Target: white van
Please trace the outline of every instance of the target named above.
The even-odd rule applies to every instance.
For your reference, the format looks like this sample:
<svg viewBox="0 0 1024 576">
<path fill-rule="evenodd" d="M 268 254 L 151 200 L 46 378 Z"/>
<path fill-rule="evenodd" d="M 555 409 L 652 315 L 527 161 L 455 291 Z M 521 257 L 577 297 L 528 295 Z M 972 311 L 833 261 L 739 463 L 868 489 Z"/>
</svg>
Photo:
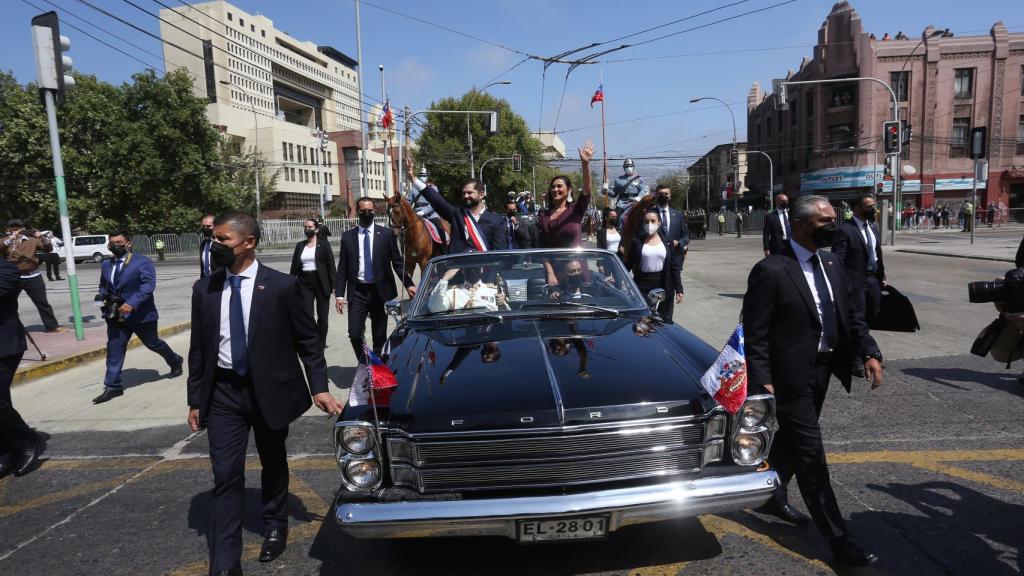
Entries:
<svg viewBox="0 0 1024 576">
<path fill-rule="evenodd" d="M 108 248 L 109 239 L 108 235 L 87 235 L 72 238 L 73 246 L 73 254 L 76 264 L 88 260 L 99 263 L 104 259 L 113 255 Z M 67 259 L 65 243 L 59 237 L 53 237 L 51 241 L 54 247 L 54 251 L 58 253 L 63 261 Z"/>
</svg>

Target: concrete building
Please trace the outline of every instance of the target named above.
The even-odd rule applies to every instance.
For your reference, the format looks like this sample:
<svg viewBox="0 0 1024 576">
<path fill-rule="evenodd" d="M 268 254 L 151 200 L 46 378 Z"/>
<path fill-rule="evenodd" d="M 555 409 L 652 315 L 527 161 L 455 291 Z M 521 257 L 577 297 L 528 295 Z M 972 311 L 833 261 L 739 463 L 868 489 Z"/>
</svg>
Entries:
<svg viewBox="0 0 1024 576">
<path fill-rule="evenodd" d="M 891 85 L 899 101 L 900 117 L 910 124 L 914 137 L 902 154 L 905 203 L 923 207 L 963 200 L 970 194 L 974 162 L 966 156 L 970 128 L 988 126 L 988 180 L 979 184 L 982 205 L 1001 202 L 1012 208 L 1024 208 L 1024 33 L 1010 34 L 1000 21 L 986 35 L 960 36 L 927 28 L 917 37 L 909 38 L 900 31 L 891 40 L 888 33 L 871 34 L 863 30 L 860 17 L 847 1 L 835 3 L 820 29 L 812 57 L 803 59 L 797 70 L 783 75 L 792 81 L 862 77 L 879 78 Z M 765 93 L 756 81 L 748 98 L 748 140 L 752 148 L 769 152 L 774 163 L 776 189 L 792 193 L 822 193 L 838 201 L 872 189 L 883 178 L 884 152 L 881 136 L 883 121 L 892 119 L 892 96 L 878 83 L 852 81 L 848 83 L 788 87 L 788 111 L 776 110 L 776 95 Z M 768 161 L 752 156 L 751 188 L 765 191 L 768 184 Z M 883 180 L 883 196 L 892 196 L 892 180 Z"/>
<path fill-rule="evenodd" d="M 730 154 L 732 142 L 716 146 L 687 168 L 688 177 L 692 192 L 696 192 L 701 198 L 710 193 L 710 206 L 713 211 L 725 204 L 730 210 L 737 203 L 733 193 L 737 188 L 733 185 L 734 170 L 730 163 Z M 759 197 L 752 194 L 747 182 L 748 167 L 747 142 L 737 142 L 739 163 L 737 167 L 740 186 L 738 204 L 742 209 L 749 205 L 759 206 Z M 698 207 L 707 207 L 705 203 L 701 202 Z"/>
<path fill-rule="evenodd" d="M 543 160 L 557 160 L 566 158 L 566 148 L 564 143 L 556 133 L 552 132 L 542 132 L 544 131 L 530 134 L 540 142 L 543 148 L 542 153 Z"/>
<path fill-rule="evenodd" d="M 269 172 L 278 171 L 277 193 L 265 209 L 265 215 L 319 212 L 323 186 L 338 201 L 338 186 L 345 176 L 346 166 L 337 160 L 350 157 L 328 147 L 322 153 L 315 132 L 318 128 L 330 133 L 359 130 L 359 108 L 357 84 L 358 63 L 334 48 L 296 39 L 277 29 L 268 17 L 248 13 L 229 3 L 220 0 L 160 10 L 165 66 L 167 70 L 185 67 L 194 79 L 195 94 L 208 100 L 207 114 L 210 121 L 239 146 L 255 147 L 262 153 Z"/>
</svg>

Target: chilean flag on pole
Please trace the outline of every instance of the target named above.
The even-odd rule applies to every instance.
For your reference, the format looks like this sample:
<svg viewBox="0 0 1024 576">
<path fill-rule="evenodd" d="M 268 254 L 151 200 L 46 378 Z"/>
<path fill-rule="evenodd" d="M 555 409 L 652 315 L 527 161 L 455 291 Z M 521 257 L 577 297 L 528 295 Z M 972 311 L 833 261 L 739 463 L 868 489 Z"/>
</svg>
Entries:
<svg viewBox="0 0 1024 576">
<path fill-rule="evenodd" d="M 744 350 L 744 341 L 743 326 L 741 322 L 735 329 L 725 346 L 713 364 L 702 377 L 700 383 L 703 389 L 725 408 L 730 413 L 735 414 L 743 404 L 747 396 L 747 369 Z"/>
<path fill-rule="evenodd" d="M 369 347 L 364 344 L 364 353 L 366 358 L 370 388 L 370 402 L 378 406 L 389 406 L 391 395 L 397 386 L 397 380 L 395 375 L 390 369 Z"/>
<path fill-rule="evenodd" d="M 393 118 L 391 110 L 389 105 L 389 101 L 385 101 L 384 107 L 382 111 L 381 122 L 382 127 L 387 130 L 393 125 Z"/>
<path fill-rule="evenodd" d="M 592 97 L 590 105 L 593 107 L 595 102 L 604 102 L 603 86 L 603 82 L 598 88 Z"/>
</svg>

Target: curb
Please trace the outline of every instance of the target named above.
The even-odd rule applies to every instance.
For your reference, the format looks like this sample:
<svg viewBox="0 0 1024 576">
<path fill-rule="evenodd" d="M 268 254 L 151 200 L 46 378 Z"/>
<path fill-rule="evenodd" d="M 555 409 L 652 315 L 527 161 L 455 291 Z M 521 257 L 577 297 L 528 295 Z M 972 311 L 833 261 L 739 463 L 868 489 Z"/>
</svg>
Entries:
<svg viewBox="0 0 1024 576">
<path fill-rule="evenodd" d="M 12 385 L 17 385 L 28 381 L 57 373 L 86 363 L 100 358 L 104 358 L 106 354 L 106 346 L 84 351 L 56 360 L 33 366 L 27 369 L 16 371 Z M 189 330 L 191 326 L 191 320 L 171 325 L 158 330 L 158 337 L 163 338 Z M 133 336 L 128 345 L 128 350 L 140 346 L 141 342 L 137 336 Z"/>
<path fill-rule="evenodd" d="M 897 252 L 935 256 L 979 260 L 1005 262 L 1013 263 L 1016 261 L 1012 258 L 986 256 L 964 255 L 923 250 L 898 248 L 893 251 Z"/>
</svg>

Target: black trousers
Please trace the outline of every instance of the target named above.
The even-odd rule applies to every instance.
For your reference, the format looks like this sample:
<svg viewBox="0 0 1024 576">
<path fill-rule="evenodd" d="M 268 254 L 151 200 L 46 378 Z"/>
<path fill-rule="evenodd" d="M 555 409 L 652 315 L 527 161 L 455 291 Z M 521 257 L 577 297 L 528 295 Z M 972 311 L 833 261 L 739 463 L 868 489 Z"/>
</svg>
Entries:
<svg viewBox="0 0 1024 576">
<path fill-rule="evenodd" d="M 769 463 L 776 469 L 781 481 L 774 498 L 786 503 L 788 483 L 795 475 L 803 498 L 812 517 L 822 534 L 829 540 L 845 536 L 847 528 L 838 506 L 831 484 L 818 420 L 828 390 L 831 371 L 827 362 L 814 366 L 814 385 L 792 393 L 777 388 L 777 414 L 779 429 L 770 450 Z"/>
<path fill-rule="evenodd" d="M 46 275 L 49 280 L 61 280 L 60 271 L 60 258 L 57 254 L 47 254 L 47 255 L 44 261 L 46 266 Z"/>
<path fill-rule="evenodd" d="M 20 280 L 21 290 L 26 292 L 37 309 L 46 330 L 53 330 L 57 328 L 59 324 L 47 299 L 45 282 L 40 274 L 32 278 Z"/>
<path fill-rule="evenodd" d="M 25 422 L 13 406 L 10 390 L 16 370 L 24 353 L 20 353 L 12 356 L 0 357 L 0 456 L 10 454 L 31 447 L 36 440 L 36 434 Z"/>
<path fill-rule="evenodd" d="M 881 282 L 876 276 L 867 276 L 863 289 L 858 291 L 854 299 L 855 306 L 863 313 L 863 317 L 866 323 L 869 327 L 876 318 L 880 309 L 881 295 Z"/>
<path fill-rule="evenodd" d="M 364 365 L 366 361 L 363 350 L 366 318 L 369 316 L 371 323 L 372 348 L 375 353 L 380 353 L 386 341 L 387 319 L 384 300 L 380 296 L 375 286 L 368 284 L 361 284 L 355 283 L 349 292 L 348 328 L 349 338 L 358 361 Z"/>
<path fill-rule="evenodd" d="M 326 339 L 328 331 L 328 320 L 330 312 L 330 294 L 324 294 L 318 280 L 317 271 L 312 272 L 300 272 L 299 279 L 300 292 L 303 299 L 304 308 L 312 316 L 315 310 L 315 317 L 321 340 L 321 346 L 326 348 Z"/>
<path fill-rule="evenodd" d="M 286 446 L 288 427 L 279 430 L 271 429 L 265 422 L 258 405 L 251 379 L 238 377 L 229 371 L 218 369 L 207 420 L 210 457 L 214 479 L 212 496 L 210 552 L 210 574 L 239 567 L 242 553 L 242 535 L 246 453 L 249 432 L 252 428 L 261 465 L 262 515 L 266 530 L 287 526 L 287 499 L 289 479 Z"/>
<path fill-rule="evenodd" d="M 665 299 L 659 305 L 657 310 L 659 315 L 666 324 L 671 324 L 673 320 L 675 289 L 674 285 L 670 282 L 666 282 L 662 272 L 646 273 L 637 271 L 634 275 L 634 279 L 637 286 L 646 299 L 647 292 L 653 289 L 660 288 L 665 290 Z"/>
</svg>

